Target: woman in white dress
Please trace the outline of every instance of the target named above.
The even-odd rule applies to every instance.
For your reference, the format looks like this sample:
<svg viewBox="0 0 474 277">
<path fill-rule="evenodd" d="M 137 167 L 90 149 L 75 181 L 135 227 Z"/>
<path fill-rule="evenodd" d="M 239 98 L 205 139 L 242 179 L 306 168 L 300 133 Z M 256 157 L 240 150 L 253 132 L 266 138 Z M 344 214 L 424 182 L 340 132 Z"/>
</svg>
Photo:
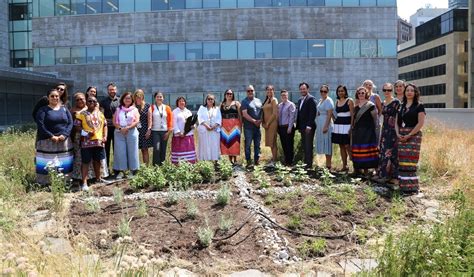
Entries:
<svg viewBox="0 0 474 277">
<path fill-rule="evenodd" d="M 206 97 L 204 105 L 201 106 L 198 111 L 198 133 L 199 137 L 198 152 L 198 160 L 210 160 L 215 161 L 220 158 L 220 128 L 222 123 L 222 119 L 220 109 L 215 104 L 215 96 L 209 93 Z"/>
</svg>

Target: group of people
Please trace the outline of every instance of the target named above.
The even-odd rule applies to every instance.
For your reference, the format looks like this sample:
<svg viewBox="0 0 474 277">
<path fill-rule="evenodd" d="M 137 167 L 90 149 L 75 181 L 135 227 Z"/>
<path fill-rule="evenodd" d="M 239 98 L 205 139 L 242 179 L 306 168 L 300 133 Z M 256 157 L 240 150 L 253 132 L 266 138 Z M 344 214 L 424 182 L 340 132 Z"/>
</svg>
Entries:
<svg viewBox="0 0 474 277">
<path fill-rule="evenodd" d="M 38 102 L 32 113 L 38 127 L 36 146 L 36 161 L 37 181 L 44 184 L 48 182 L 48 164 L 61 168 L 62 172 L 81 181 L 81 189 L 88 190 L 87 180 L 93 178 L 102 182 L 109 174 L 110 152 L 113 147 L 113 173 L 116 178 L 123 178 L 126 172 L 136 173 L 140 166 L 139 155 L 141 151 L 144 164 L 150 164 L 149 148 L 153 149 L 152 165 L 160 165 L 166 160 L 168 140 L 171 139 L 171 162 L 176 164 L 182 161 L 195 162 L 199 160 L 217 161 L 226 154 L 234 165 L 240 155 L 240 138 L 243 131 L 246 165 L 260 164 L 261 126 L 265 131 L 265 145 L 271 149 L 270 167 L 278 160 L 277 136 L 279 136 L 286 165 L 294 165 L 294 139 L 296 130 L 301 134 L 301 147 L 303 151 L 303 161 L 309 169 L 313 166 L 313 153 L 325 155 L 327 168 L 331 170 L 333 144 L 339 145 L 342 162 L 341 171 L 349 171 L 348 160 L 352 160 L 355 173 L 369 174 L 368 169 L 375 169 L 374 180 L 398 184 L 402 192 L 418 192 L 418 180 L 416 170 L 420 152 L 421 134 L 425 113 L 418 88 L 399 80 L 395 84 L 387 83 L 383 85 L 384 100 L 374 92 L 375 85 L 367 79 L 355 92 L 355 99 L 351 99 L 345 85 L 339 85 L 336 89 L 337 100 L 335 104 L 329 96 L 330 88 L 326 85 L 321 85 L 319 101 L 310 92 L 310 85 L 304 82 L 299 85 L 301 97 L 296 104 L 290 101 L 287 90 L 281 90 L 279 103 L 272 85 L 266 86 L 264 102 L 256 97 L 253 85 L 246 86 L 247 97 L 240 102 L 236 100 L 234 92 L 228 88 L 224 93 L 224 100 L 218 105 L 214 94 L 208 94 L 196 115 L 186 108 L 187 103 L 185 97 L 177 97 L 175 110 L 164 103 L 163 92 L 156 92 L 153 96 L 153 103 L 146 103 L 143 89 L 117 95 L 117 86 L 111 82 L 107 87 L 107 96 L 101 101 L 97 101 L 97 87 L 89 87 L 85 93 L 79 92 L 74 94 L 74 104 L 71 110 L 67 108 L 67 85 L 60 83 Z M 195 132 L 198 136 L 197 151 L 194 136 Z"/>
</svg>

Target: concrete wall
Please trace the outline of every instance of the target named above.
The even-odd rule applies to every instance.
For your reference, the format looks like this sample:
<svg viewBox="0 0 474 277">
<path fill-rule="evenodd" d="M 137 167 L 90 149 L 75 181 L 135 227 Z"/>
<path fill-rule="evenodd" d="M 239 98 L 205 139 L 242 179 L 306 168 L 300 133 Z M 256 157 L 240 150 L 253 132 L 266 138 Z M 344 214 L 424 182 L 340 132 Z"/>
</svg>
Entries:
<svg viewBox="0 0 474 277">
<path fill-rule="evenodd" d="M 0 66 L 9 66 L 10 64 L 9 44 L 8 25 L 8 1 L 3 0 L 5 1 L 0 1 L 0 14 Z"/>
<path fill-rule="evenodd" d="M 468 22 L 469 26 L 468 31 L 469 29 L 469 56 L 468 61 L 469 67 L 468 74 L 469 92 L 470 96 L 469 101 L 469 105 L 467 105 L 471 108 L 474 108 L 474 57 L 473 53 L 474 49 L 474 29 L 473 31 L 474 25 L 474 0 L 469 0 L 469 17 Z"/>
<path fill-rule="evenodd" d="M 469 129 L 474 131 L 474 109 L 471 108 L 467 109 L 450 109 L 426 109 L 427 114 L 426 119 L 427 123 L 438 124 L 440 123 L 450 128 Z"/>
</svg>

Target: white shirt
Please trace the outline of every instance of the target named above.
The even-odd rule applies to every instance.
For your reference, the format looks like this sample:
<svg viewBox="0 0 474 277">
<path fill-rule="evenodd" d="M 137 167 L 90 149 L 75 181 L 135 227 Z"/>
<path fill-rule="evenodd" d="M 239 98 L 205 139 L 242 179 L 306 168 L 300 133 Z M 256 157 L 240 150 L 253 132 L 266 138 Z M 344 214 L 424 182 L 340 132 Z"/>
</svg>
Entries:
<svg viewBox="0 0 474 277">
<path fill-rule="evenodd" d="M 156 106 L 156 104 L 155 103 L 152 107 L 153 112 L 152 115 L 153 119 L 152 124 L 152 130 L 155 131 L 166 131 L 168 130 L 167 125 L 167 115 L 166 108 L 164 104 L 159 105 L 161 106 Z"/>
<path fill-rule="evenodd" d="M 222 118 L 220 110 L 218 107 L 213 107 L 210 109 L 204 106 L 200 106 L 200 107 L 197 114 L 198 116 L 198 123 L 201 127 L 201 124 L 206 123 L 211 127 L 216 124 L 220 126 L 221 126 L 222 122 Z M 217 129 L 213 130 L 220 133 L 220 128 L 215 128 Z"/>
<path fill-rule="evenodd" d="M 192 115 L 191 111 L 186 108 L 185 107 L 182 111 L 180 108 L 175 108 L 173 111 L 173 126 L 174 126 L 173 130 L 173 134 L 184 133 L 185 124 L 188 117 L 192 116 Z M 185 135 L 187 136 L 194 135 L 192 130 Z"/>
</svg>

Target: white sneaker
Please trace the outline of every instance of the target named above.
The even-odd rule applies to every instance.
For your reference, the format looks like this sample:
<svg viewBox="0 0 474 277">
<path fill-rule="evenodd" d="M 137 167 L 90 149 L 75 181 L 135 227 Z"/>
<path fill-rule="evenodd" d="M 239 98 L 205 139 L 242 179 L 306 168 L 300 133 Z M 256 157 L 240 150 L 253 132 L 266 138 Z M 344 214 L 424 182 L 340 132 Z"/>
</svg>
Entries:
<svg viewBox="0 0 474 277">
<path fill-rule="evenodd" d="M 81 184 L 81 191 L 89 191 L 89 188 L 87 184 L 83 184 L 82 186 Z"/>
<path fill-rule="evenodd" d="M 116 175 L 115 179 L 118 180 L 123 179 L 125 177 L 123 172 L 120 172 Z"/>
</svg>

